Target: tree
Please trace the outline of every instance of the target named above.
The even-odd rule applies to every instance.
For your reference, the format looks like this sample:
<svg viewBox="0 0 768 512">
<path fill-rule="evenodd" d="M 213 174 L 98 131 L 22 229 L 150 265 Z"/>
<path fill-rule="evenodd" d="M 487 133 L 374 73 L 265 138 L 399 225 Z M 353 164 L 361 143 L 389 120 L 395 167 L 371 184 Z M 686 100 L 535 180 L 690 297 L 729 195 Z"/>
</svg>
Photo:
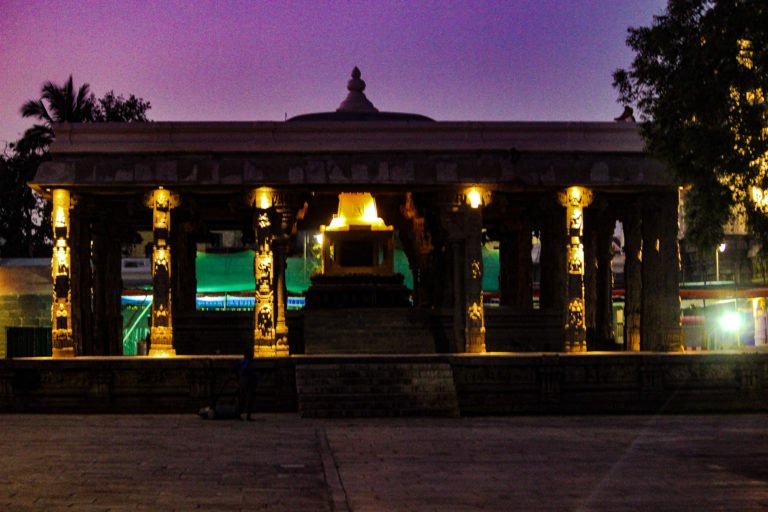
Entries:
<svg viewBox="0 0 768 512">
<path fill-rule="evenodd" d="M 66 122 L 73 123 L 94 121 L 95 105 L 94 95 L 90 91 L 89 84 L 84 84 L 75 91 L 72 75 L 61 87 L 49 81 L 43 85 L 40 99 L 26 101 L 21 108 L 22 117 L 32 117 L 42 122 L 27 130 L 21 140 L 17 143 L 16 148 L 19 153 L 26 154 L 33 152 L 43 153 L 52 141 L 54 137 L 52 124 Z"/>
<path fill-rule="evenodd" d="M 48 148 L 55 138 L 53 124 L 63 122 L 147 122 L 146 112 L 151 108 L 150 103 L 131 94 L 128 98 L 110 91 L 97 100 L 86 83 L 75 89 L 71 75 L 62 86 L 47 81 L 43 86 L 40 99 L 27 101 L 21 108 L 21 116 L 35 118 L 38 122 L 25 132 L 21 139 L 0 155 L 0 257 L 49 256 L 51 251 L 50 224 L 50 206 L 26 185 L 33 178 L 40 163 L 49 159 Z"/>
<path fill-rule="evenodd" d="M 627 43 L 636 53 L 630 68 L 616 70 L 613 78 L 621 103 L 634 105 L 640 114 L 641 130 L 650 152 L 665 162 L 682 185 L 690 185 L 686 198 L 686 238 L 702 249 L 711 249 L 723 239 L 723 226 L 735 209 L 744 209 L 750 228 L 768 250 L 768 197 L 764 191 L 768 191 L 768 87 L 768 3 L 763 0 L 669 0 L 666 12 L 655 17 L 651 27 L 629 28 Z"/>
<path fill-rule="evenodd" d="M 151 107 L 150 103 L 131 94 L 127 99 L 122 95 L 115 95 L 113 91 L 109 91 L 103 97 L 99 99 L 95 107 L 93 122 L 149 122 L 146 113 Z"/>
<path fill-rule="evenodd" d="M 50 255 L 51 243 L 50 205 L 28 187 L 27 183 L 34 175 L 43 157 L 35 153 L 24 155 L 6 152 L 0 155 L 0 257 L 29 257 Z"/>
<path fill-rule="evenodd" d="M 89 84 L 83 84 L 76 91 L 71 74 L 67 81 L 61 86 L 49 81 L 43 85 L 40 99 L 27 101 L 21 108 L 21 116 L 36 118 L 40 123 L 34 124 L 14 146 L 19 154 L 29 154 L 33 152 L 43 155 L 55 137 L 53 127 L 54 123 L 109 122 L 148 122 L 146 112 L 151 108 L 151 104 L 131 94 L 127 99 L 121 94 L 117 96 L 112 90 L 97 100 L 91 91 Z"/>
</svg>

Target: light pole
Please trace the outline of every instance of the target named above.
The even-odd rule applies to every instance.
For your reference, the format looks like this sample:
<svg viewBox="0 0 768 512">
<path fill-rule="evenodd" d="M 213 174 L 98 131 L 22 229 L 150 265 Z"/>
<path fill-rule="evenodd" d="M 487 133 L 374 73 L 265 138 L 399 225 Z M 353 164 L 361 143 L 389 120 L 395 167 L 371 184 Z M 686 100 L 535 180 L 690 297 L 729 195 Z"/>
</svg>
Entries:
<svg viewBox="0 0 768 512">
<path fill-rule="evenodd" d="M 719 258 L 719 254 L 724 252 L 726 250 L 727 246 L 725 242 L 723 242 L 716 248 L 715 255 L 715 281 L 719 283 L 720 279 Z"/>
</svg>

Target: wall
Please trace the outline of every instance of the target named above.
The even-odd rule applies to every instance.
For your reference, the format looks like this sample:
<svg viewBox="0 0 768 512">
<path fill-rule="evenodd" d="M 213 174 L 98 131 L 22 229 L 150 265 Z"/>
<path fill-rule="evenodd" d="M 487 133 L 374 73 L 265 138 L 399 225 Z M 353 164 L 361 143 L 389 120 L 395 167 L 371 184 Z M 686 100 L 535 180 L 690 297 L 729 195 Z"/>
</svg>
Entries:
<svg viewBox="0 0 768 512">
<path fill-rule="evenodd" d="M 0 358 L 5 358 L 7 354 L 7 327 L 51 327 L 51 298 L 49 294 L 43 295 L 24 295 L 9 294 L 0 296 Z"/>
<path fill-rule="evenodd" d="M 461 415 L 631 413 L 768 412 L 768 353 L 736 353 L 657 354 L 653 353 L 595 354 L 548 354 L 465 356 L 461 355 L 409 356 L 296 356 L 288 358 L 264 358 L 256 361 L 259 376 L 256 393 L 256 411 L 297 412 L 295 368 L 297 364 L 308 365 L 348 364 L 352 367 L 368 364 L 381 366 L 414 363 L 450 363 Z M 0 360 L 0 412 L 94 412 L 131 413 L 195 412 L 221 394 L 229 401 L 234 396 L 235 383 L 232 368 L 237 358 L 208 356 L 161 359 L 119 357 L 105 358 Z"/>
</svg>

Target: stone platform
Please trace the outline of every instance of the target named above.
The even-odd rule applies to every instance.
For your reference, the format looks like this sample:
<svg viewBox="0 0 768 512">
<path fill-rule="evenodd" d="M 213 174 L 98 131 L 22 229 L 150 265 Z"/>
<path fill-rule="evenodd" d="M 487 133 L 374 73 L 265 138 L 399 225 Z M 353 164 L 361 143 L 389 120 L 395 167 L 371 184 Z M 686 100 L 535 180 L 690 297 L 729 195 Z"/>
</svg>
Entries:
<svg viewBox="0 0 768 512">
<path fill-rule="evenodd" d="M 460 416 L 526 414 L 544 414 L 768 411 L 768 353 L 701 353 L 689 354 L 620 353 L 548 354 L 299 356 L 258 359 L 255 363 L 259 377 L 255 397 L 256 410 L 267 412 L 298 412 L 300 399 L 297 393 L 297 369 L 324 380 L 319 383 L 305 380 L 298 390 L 343 388 L 348 369 L 363 375 L 385 375 L 398 368 L 444 368 L 440 379 L 451 374 Z M 56 359 L 0 359 L 0 412 L 99 412 L 108 413 L 192 412 L 216 399 L 233 400 L 236 386 L 232 369 L 237 358 L 224 356 L 193 356 L 159 359 L 133 357 Z M 355 416 L 403 414 L 395 400 L 389 410 L 349 413 Z M 402 386 L 419 390 L 412 373 Z M 390 394 L 402 393 L 404 388 L 395 386 Z M 338 369 L 337 373 L 323 373 L 329 367 Z M 427 408 L 410 414 L 429 414 Z"/>
</svg>

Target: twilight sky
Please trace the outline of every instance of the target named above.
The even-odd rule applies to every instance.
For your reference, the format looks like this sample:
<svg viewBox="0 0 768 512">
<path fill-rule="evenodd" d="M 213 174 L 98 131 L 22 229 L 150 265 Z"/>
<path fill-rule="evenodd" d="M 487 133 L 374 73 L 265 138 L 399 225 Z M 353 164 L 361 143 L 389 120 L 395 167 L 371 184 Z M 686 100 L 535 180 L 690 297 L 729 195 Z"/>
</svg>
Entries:
<svg viewBox="0 0 768 512">
<path fill-rule="evenodd" d="M 152 102 L 151 120 L 279 120 L 303 113 L 334 110 L 346 95 L 345 84 L 354 65 L 360 66 L 368 97 L 379 110 L 421 113 L 438 120 L 610 120 L 621 112 L 610 82 L 613 69 L 629 65 L 632 55 L 624 43 L 628 26 L 648 25 L 664 8 L 666 0 L 547 0 L 273 1 L 133 0 L 111 1 L 81 0 L 0 0 L 0 146 L 17 139 L 33 121 L 20 118 L 19 109 L 24 100 L 38 98 L 43 81 L 62 83 L 72 73 L 76 84 L 87 82 L 99 97 L 112 88 L 117 93 L 132 93 Z"/>
</svg>

